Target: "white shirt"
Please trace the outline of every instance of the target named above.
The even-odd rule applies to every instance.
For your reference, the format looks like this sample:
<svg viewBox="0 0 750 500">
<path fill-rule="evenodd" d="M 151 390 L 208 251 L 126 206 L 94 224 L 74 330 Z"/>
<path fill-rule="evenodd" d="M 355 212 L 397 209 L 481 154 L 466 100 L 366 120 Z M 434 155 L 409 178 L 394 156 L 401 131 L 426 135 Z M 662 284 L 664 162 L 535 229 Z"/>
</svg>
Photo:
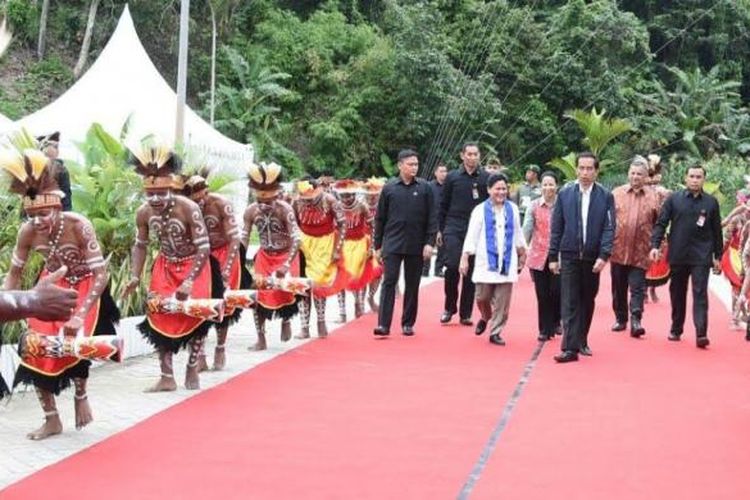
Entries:
<svg viewBox="0 0 750 500">
<path fill-rule="evenodd" d="M 475 262 L 472 280 L 476 283 L 499 283 L 516 282 L 518 278 L 518 260 L 517 249 L 527 247 L 520 222 L 519 208 L 512 202 L 507 200 L 503 203 L 510 203 L 513 211 L 514 229 L 514 248 L 511 256 L 510 267 L 507 275 L 502 275 L 499 270 L 490 272 L 487 251 L 484 214 L 484 203 L 480 203 L 472 211 L 467 232 L 464 243 L 462 252 L 475 256 Z M 493 207 L 496 226 L 495 230 L 498 254 L 498 266 L 502 264 L 504 258 L 505 220 L 504 206 Z"/>
<path fill-rule="evenodd" d="M 586 189 L 581 185 L 579 183 L 579 187 L 581 194 L 581 206 L 582 228 L 583 242 L 585 246 L 587 235 L 587 222 L 591 195 L 593 184 Z"/>
</svg>

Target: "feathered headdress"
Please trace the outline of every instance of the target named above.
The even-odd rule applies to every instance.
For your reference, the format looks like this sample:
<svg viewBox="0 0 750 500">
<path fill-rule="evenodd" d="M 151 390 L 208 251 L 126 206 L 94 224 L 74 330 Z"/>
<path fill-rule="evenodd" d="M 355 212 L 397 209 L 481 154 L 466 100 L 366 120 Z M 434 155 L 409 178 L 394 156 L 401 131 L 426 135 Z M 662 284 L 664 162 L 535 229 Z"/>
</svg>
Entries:
<svg viewBox="0 0 750 500">
<path fill-rule="evenodd" d="M 0 151 L 0 166 L 10 177 L 10 191 L 22 195 L 24 209 L 37 209 L 53 207 L 61 207 L 61 200 L 64 195 L 58 187 L 50 160 L 44 153 L 35 149 L 27 149 L 20 153 L 14 150 L 7 149 Z"/>
<path fill-rule="evenodd" d="M 130 152 L 128 163 L 135 168 L 136 173 L 144 177 L 144 189 L 181 189 L 182 185 L 177 176 L 181 170 L 182 164 L 180 157 L 168 147 L 162 144 L 151 144 L 143 142 L 136 148 L 128 148 Z"/>
<path fill-rule="evenodd" d="M 281 187 L 281 183 L 283 179 L 282 167 L 272 161 L 271 163 L 251 164 L 248 169 L 249 186 L 256 191 L 260 197 L 272 197 L 277 195 Z"/>
<path fill-rule="evenodd" d="M 647 156 L 649 175 L 652 176 L 660 173 L 662 168 L 661 163 L 661 156 L 652 153 Z"/>
<path fill-rule="evenodd" d="M 371 177 L 364 183 L 363 187 L 366 194 L 379 194 L 385 184 L 386 180 L 382 178 Z"/>
<path fill-rule="evenodd" d="M 333 189 L 336 193 L 341 194 L 359 194 L 362 190 L 362 186 L 360 182 L 353 180 L 349 179 L 337 180 L 333 185 Z"/>
<path fill-rule="evenodd" d="M 195 168 L 186 168 L 179 176 L 180 179 L 182 195 L 190 197 L 208 188 L 208 184 L 207 180 L 212 170 L 206 166 Z"/>
</svg>

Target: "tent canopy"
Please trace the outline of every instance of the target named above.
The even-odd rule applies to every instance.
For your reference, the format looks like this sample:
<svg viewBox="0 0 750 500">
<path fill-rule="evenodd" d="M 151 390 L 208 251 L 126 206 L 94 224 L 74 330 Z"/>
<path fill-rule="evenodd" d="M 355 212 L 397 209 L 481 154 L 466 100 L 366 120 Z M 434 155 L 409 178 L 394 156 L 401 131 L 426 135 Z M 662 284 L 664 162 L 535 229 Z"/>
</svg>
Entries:
<svg viewBox="0 0 750 500">
<path fill-rule="evenodd" d="M 7 131 L 12 128 L 13 124 L 13 121 L 8 118 L 1 113 L 0 114 L 0 134 L 1 134 Z"/>
<path fill-rule="evenodd" d="M 96 61 L 76 83 L 53 103 L 17 121 L 15 127 L 24 127 L 36 136 L 61 131 L 60 157 L 78 159 L 80 154 L 74 143 L 83 141 L 92 123 L 97 122 L 111 135 L 118 138 L 126 121 L 130 120 L 128 137 L 130 142 L 152 134 L 170 144 L 174 144 L 177 95 L 160 74 L 149 57 L 138 37 L 129 10 L 126 5 L 115 31 Z M 216 167 L 235 167 L 251 161 L 253 156 L 252 146 L 241 144 L 221 134 L 190 109 L 186 107 L 185 120 L 185 145 L 190 151 L 197 152 L 207 164 Z"/>
</svg>

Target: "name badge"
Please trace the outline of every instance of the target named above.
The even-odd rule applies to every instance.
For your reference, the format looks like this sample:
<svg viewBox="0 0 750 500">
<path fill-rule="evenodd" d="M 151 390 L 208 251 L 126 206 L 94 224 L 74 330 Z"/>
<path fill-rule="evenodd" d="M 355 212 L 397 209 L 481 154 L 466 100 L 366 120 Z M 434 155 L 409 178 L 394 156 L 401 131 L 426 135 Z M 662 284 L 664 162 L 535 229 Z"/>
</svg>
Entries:
<svg viewBox="0 0 750 500">
<path fill-rule="evenodd" d="M 478 189 L 475 185 L 472 189 L 472 198 L 475 200 L 479 199 L 479 194 Z"/>
<path fill-rule="evenodd" d="M 702 227 L 705 225 L 706 219 L 706 215 L 705 211 L 701 211 L 701 212 L 696 222 L 696 224 L 698 227 Z"/>
</svg>

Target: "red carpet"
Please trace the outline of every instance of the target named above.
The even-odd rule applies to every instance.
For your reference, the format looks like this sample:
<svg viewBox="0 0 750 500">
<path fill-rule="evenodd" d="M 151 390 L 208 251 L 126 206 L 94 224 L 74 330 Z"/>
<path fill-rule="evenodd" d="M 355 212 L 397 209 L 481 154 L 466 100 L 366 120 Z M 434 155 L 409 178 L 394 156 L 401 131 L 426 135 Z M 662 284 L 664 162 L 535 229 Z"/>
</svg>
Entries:
<svg viewBox="0 0 750 500">
<path fill-rule="evenodd" d="M 667 287 L 660 288 L 661 303 L 648 306 L 643 320 L 648 334 L 641 340 L 631 339 L 627 333 L 609 332 L 614 319 L 609 307 L 609 279 L 603 281 L 589 343 L 595 356 L 560 367 L 551 359 L 560 342 L 546 346 L 499 446 L 471 497 L 479 499 L 540 499 L 545 498 L 584 499 L 731 499 L 750 498 L 750 483 L 745 479 L 750 462 L 750 346 L 744 339 L 744 332 L 728 332 L 729 316 L 719 301 L 712 298 L 708 332 L 713 344 L 705 352 L 696 348 L 690 310 L 682 342 L 668 342 L 670 308 Z"/>
<path fill-rule="evenodd" d="M 521 330 L 536 309 L 527 292 L 516 297 L 506 348 L 495 347 L 466 327 L 438 325 L 442 304 L 442 282 L 424 289 L 415 338 L 403 337 L 398 330 L 386 340 L 373 339 L 374 317 L 369 315 L 338 330 L 328 340 L 314 341 L 215 388 L 207 391 L 132 428 L 12 486 L 0 493 L 1 500 L 23 498 L 75 477 L 85 487 L 74 494 L 76 498 L 140 499 L 189 498 L 447 498 L 455 496 L 477 457 L 535 344 L 536 331 Z M 394 324 L 399 325 L 397 309 Z"/>
<path fill-rule="evenodd" d="M 531 284 L 526 275 L 515 293 L 505 347 L 495 347 L 466 327 L 437 325 L 442 303 L 442 283 L 423 289 L 416 337 L 406 338 L 397 333 L 385 340 L 372 339 L 373 316 L 367 316 L 338 330 L 327 340 L 315 341 L 195 397 L 0 492 L 0 499 L 34 498 L 55 485 L 75 483 L 81 487 L 69 495 L 78 499 L 321 498 L 456 498 L 476 464 L 536 345 L 536 307 Z M 669 301 L 648 308 L 644 322 L 649 332 L 643 341 L 610 332 L 609 280 L 603 280 L 590 341 L 595 356 L 567 366 L 556 366 L 551 358 L 560 344 L 558 339 L 545 347 L 487 465 L 469 496 L 488 499 L 605 498 L 749 498 L 750 488 L 742 473 L 750 464 L 749 430 L 750 408 L 748 348 L 740 333 L 727 331 L 728 316 L 717 299 L 712 301 L 710 333 L 713 343 L 707 352 L 696 349 L 690 325 L 681 343 L 667 343 Z"/>
</svg>

